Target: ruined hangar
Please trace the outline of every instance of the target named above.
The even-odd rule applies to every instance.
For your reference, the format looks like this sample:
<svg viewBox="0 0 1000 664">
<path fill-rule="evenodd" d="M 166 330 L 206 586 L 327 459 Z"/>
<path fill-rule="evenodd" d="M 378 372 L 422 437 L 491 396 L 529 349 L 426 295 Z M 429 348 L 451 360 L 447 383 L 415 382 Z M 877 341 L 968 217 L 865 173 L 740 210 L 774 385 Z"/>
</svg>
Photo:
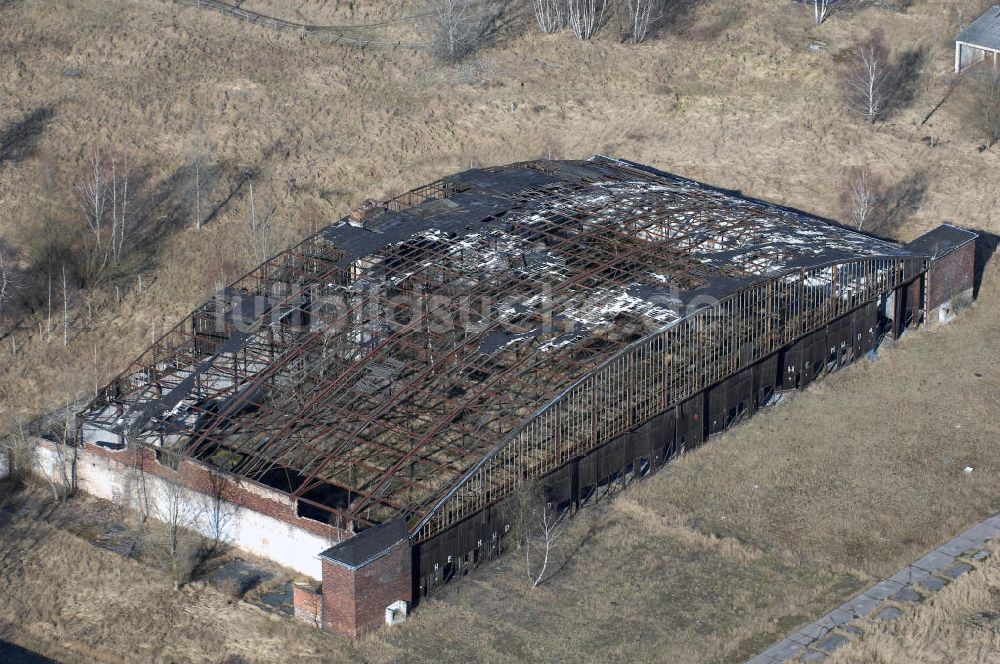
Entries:
<svg viewBox="0 0 1000 664">
<path fill-rule="evenodd" d="M 677 177 L 633 162 L 597 156 L 585 161 L 538 161 L 464 171 L 381 203 L 370 203 L 269 260 L 197 308 L 141 356 L 82 412 L 81 443 L 110 458 L 136 450 L 151 455 L 150 471 L 205 490 L 184 464 L 221 473 L 237 487 L 227 499 L 239 503 L 248 486 L 266 490 L 290 507 L 272 514 L 290 526 L 329 534 L 332 548 L 308 552 L 322 562 L 322 590 L 295 599 L 324 627 L 351 636 L 373 628 L 393 602 L 412 602 L 500 549 L 509 526 L 503 500 L 538 477 L 551 504 L 564 509 L 646 473 L 770 402 L 781 391 L 804 387 L 821 372 L 860 359 L 887 335 L 896 337 L 925 316 L 925 281 L 940 256 L 951 265 L 936 288 L 956 295 L 971 290 L 973 234 L 948 225 L 935 230 L 933 254 L 877 238 L 789 209 Z M 253 499 L 249 509 L 267 512 L 266 501 Z"/>
</svg>

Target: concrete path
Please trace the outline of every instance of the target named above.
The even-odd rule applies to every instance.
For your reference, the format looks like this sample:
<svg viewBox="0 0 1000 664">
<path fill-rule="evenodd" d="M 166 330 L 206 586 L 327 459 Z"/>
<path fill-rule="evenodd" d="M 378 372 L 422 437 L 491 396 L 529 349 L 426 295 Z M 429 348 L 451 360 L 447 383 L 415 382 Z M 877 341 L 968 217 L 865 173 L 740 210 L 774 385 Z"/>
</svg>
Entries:
<svg viewBox="0 0 1000 664">
<path fill-rule="evenodd" d="M 932 595 L 951 581 L 968 572 L 991 555 L 981 547 L 988 541 L 1000 536 L 1000 513 L 977 524 L 893 575 L 879 582 L 822 617 L 772 646 L 747 662 L 747 664 L 775 664 L 792 660 L 799 662 L 822 662 L 832 653 L 850 641 L 862 635 L 861 628 L 851 624 L 855 619 L 872 615 L 875 619 L 889 621 L 901 616 L 901 608 Z"/>
</svg>

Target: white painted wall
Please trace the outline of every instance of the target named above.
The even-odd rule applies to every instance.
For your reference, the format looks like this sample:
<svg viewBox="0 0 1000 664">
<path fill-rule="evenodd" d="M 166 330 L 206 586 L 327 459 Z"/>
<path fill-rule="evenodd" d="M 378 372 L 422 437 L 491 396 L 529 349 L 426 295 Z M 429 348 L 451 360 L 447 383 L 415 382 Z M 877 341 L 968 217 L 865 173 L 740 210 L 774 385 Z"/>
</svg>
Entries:
<svg viewBox="0 0 1000 664">
<path fill-rule="evenodd" d="M 224 541 L 238 548 L 272 560 L 317 580 L 322 579 L 321 562 L 317 555 L 330 546 L 332 542 L 310 532 L 261 513 L 220 500 L 219 519 L 215 518 L 214 501 L 212 497 L 183 487 L 178 487 L 155 475 L 145 473 L 145 492 L 149 505 L 150 515 L 161 520 L 169 503 L 175 500 L 180 504 L 185 526 L 207 536 L 214 536 L 217 521 Z M 136 495 L 128 500 L 135 505 L 138 494 L 128 488 L 127 466 L 111 459 L 88 452 L 84 449 L 76 460 L 76 483 L 78 489 L 102 499 L 119 502 L 132 493 Z M 59 457 L 52 442 L 39 441 L 37 458 L 38 471 L 51 478 L 60 478 Z"/>
</svg>

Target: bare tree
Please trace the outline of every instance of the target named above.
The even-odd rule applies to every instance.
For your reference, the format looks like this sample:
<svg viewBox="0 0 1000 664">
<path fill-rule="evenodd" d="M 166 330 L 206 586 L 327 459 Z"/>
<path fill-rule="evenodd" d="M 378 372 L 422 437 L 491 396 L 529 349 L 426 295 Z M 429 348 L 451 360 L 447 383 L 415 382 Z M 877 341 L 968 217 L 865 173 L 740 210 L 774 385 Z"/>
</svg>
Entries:
<svg viewBox="0 0 1000 664">
<path fill-rule="evenodd" d="M 458 57 L 462 48 L 462 40 L 471 12 L 471 4 L 466 0 L 436 0 L 434 7 L 437 22 L 441 30 L 444 51 L 448 57 L 453 59 Z"/>
<path fill-rule="evenodd" d="M 97 279 L 113 259 L 120 258 L 125 247 L 127 231 L 130 222 L 129 207 L 129 185 L 131 174 L 127 159 L 107 155 L 101 150 L 93 149 L 88 159 L 85 171 L 77 186 L 77 192 L 86 225 L 92 237 L 86 279 Z"/>
<path fill-rule="evenodd" d="M 543 33 L 550 34 L 556 32 L 564 27 L 564 18 L 562 10 L 562 0 L 532 0 L 533 7 L 536 20 Z"/>
<path fill-rule="evenodd" d="M 52 476 L 50 480 L 56 502 L 68 499 L 72 494 L 75 487 L 75 447 L 72 446 L 74 426 L 74 416 L 71 409 L 67 409 L 61 431 L 57 433 L 52 445 L 53 455 Z"/>
<path fill-rule="evenodd" d="M 120 507 L 123 511 L 134 510 L 138 513 L 140 523 L 145 523 L 151 512 L 150 498 L 146 481 L 145 458 L 141 447 L 129 447 L 128 466 L 126 471 L 120 499 Z"/>
<path fill-rule="evenodd" d="M 248 179 L 249 191 L 249 216 L 246 230 L 247 248 L 251 260 L 255 263 L 262 263 L 273 255 L 273 218 L 276 211 L 276 205 L 272 203 L 265 203 L 259 207 L 256 199 L 252 179 Z"/>
<path fill-rule="evenodd" d="M 567 9 L 568 22 L 575 35 L 582 40 L 589 40 L 598 32 L 605 22 L 608 4 L 608 0 L 568 0 Z"/>
<path fill-rule="evenodd" d="M 220 545 L 228 544 L 229 538 L 227 533 L 231 522 L 236 518 L 238 508 L 235 504 L 228 501 L 229 488 L 228 479 L 220 472 L 209 469 L 209 502 L 205 515 L 207 519 L 208 534 L 212 541 L 212 551 Z"/>
<path fill-rule="evenodd" d="M 203 172 L 206 161 L 210 158 L 211 149 L 204 132 L 202 120 L 200 116 L 196 119 L 189 136 L 188 143 L 189 159 L 193 170 L 195 203 L 194 207 L 195 217 L 195 228 L 200 230 L 204 221 L 202 206 Z"/>
<path fill-rule="evenodd" d="M 116 158 L 112 157 L 111 162 L 112 204 L 112 252 L 117 259 L 122 256 L 126 239 L 126 231 L 129 226 L 129 185 L 131 173 L 127 158 L 124 158 L 120 167 Z"/>
<path fill-rule="evenodd" d="M 62 265 L 62 289 L 63 311 L 63 333 L 64 347 L 68 347 L 68 336 L 69 320 L 68 307 L 69 295 L 67 273 L 65 264 Z"/>
<path fill-rule="evenodd" d="M 564 529 L 566 512 L 557 513 L 547 501 L 541 507 L 533 510 L 538 532 L 534 538 L 531 532 L 534 528 L 529 528 L 525 538 L 525 556 L 526 572 L 532 583 L 532 587 L 538 587 L 544 580 L 544 576 L 554 549 Z M 538 539 L 542 557 L 537 570 L 533 572 L 535 563 L 532 562 L 532 539 Z"/>
<path fill-rule="evenodd" d="M 52 321 L 52 281 L 51 274 L 47 272 L 47 304 L 46 327 L 46 341 L 51 343 Z"/>
<path fill-rule="evenodd" d="M 626 0 L 625 7 L 628 13 L 628 23 L 630 31 L 627 39 L 632 43 L 640 43 L 646 40 L 650 33 L 651 29 L 661 16 L 662 8 L 662 0 Z"/>
<path fill-rule="evenodd" d="M 37 449 L 33 440 L 27 433 L 22 423 L 19 420 L 16 424 L 16 430 L 8 435 L 0 439 L 0 453 L 7 457 L 9 474 L 16 481 L 25 482 L 31 477 L 37 467 Z"/>
<path fill-rule="evenodd" d="M 105 261 L 107 255 L 103 250 L 105 239 L 105 213 L 108 196 L 108 182 L 105 174 L 104 159 L 98 150 L 94 149 L 89 156 L 86 169 L 82 180 L 78 186 L 78 193 L 86 222 L 94 236 L 95 251 L 105 256 Z"/>
<path fill-rule="evenodd" d="M 866 166 L 852 168 L 848 171 L 845 186 L 844 197 L 853 225 L 859 230 L 865 230 L 871 225 L 877 209 L 884 197 L 884 188 L 881 178 L 875 174 Z"/>
<path fill-rule="evenodd" d="M 6 305 L 12 300 L 14 291 L 18 286 L 15 276 L 12 253 L 8 252 L 7 248 L 0 244 L 0 322 L 2 322 L 4 317 Z"/>
<path fill-rule="evenodd" d="M 814 21 L 816 25 L 821 25 L 829 16 L 832 10 L 832 6 L 836 0 L 812 0 L 814 15 Z"/>
<path fill-rule="evenodd" d="M 481 47 L 489 38 L 500 10 L 488 0 L 431 0 L 430 13 L 434 21 L 435 32 L 433 36 L 433 46 L 439 58 L 448 61 L 457 61 L 467 56 Z"/>
<path fill-rule="evenodd" d="M 853 57 L 849 59 L 844 79 L 849 107 L 870 123 L 875 123 L 885 112 L 891 85 L 892 73 L 888 50 L 885 45 L 884 38 L 880 31 L 873 31 L 866 39 L 855 46 Z"/>
<path fill-rule="evenodd" d="M 187 529 L 198 519 L 198 511 L 193 502 L 189 500 L 186 489 L 180 484 L 164 480 L 160 482 L 156 493 L 155 508 L 157 518 L 166 525 L 165 547 L 174 583 L 174 589 L 178 590 L 181 584 L 187 581 L 190 570 L 190 559 L 188 546 Z"/>
<path fill-rule="evenodd" d="M 967 91 L 966 109 L 965 113 L 967 122 L 983 136 L 985 149 L 990 148 L 1000 140 L 1000 70 L 984 68 L 970 73 L 966 78 L 965 85 Z"/>
<path fill-rule="evenodd" d="M 5 454 L 8 458 L 10 475 L 16 479 L 26 483 L 31 477 L 43 479 L 51 490 L 55 503 L 65 500 L 72 494 L 73 484 L 73 464 L 75 460 L 72 451 L 67 444 L 68 433 L 59 434 L 57 441 L 48 441 L 47 447 L 51 452 L 42 453 L 42 448 L 39 442 L 25 427 L 22 422 L 18 421 L 14 432 L 0 440 L 0 454 Z M 66 432 L 70 431 L 72 414 L 67 415 Z"/>
</svg>

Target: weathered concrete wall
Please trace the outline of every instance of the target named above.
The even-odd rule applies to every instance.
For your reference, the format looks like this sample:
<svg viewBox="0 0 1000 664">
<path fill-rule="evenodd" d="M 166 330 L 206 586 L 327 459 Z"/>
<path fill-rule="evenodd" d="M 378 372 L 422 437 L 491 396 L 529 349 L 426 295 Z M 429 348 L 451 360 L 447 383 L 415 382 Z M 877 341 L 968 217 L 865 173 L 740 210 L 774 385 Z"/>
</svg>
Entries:
<svg viewBox="0 0 1000 664">
<path fill-rule="evenodd" d="M 198 477 L 207 476 L 207 470 L 185 466 L 185 461 L 175 471 L 143 457 L 141 466 L 134 465 L 135 457 L 88 446 L 68 449 L 68 455 L 76 455 L 72 465 L 77 489 L 98 497 L 149 512 L 150 517 L 162 519 L 170 502 L 178 501 L 187 527 L 209 537 L 219 535 L 221 540 L 246 551 L 268 558 L 317 580 L 321 578 L 322 567 L 317 555 L 330 546 L 335 532 L 325 525 L 294 517 L 301 525 L 289 521 L 288 514 L 294 515 L 294 507 L 287 495 L 249 482 L 236 482 L 227 478 L 216 490 L 196 490 Z M 58 482 L 62 476 L 59 448 L 50 442 L 38 438 L 37 471 Z M 284 519 L 257 510 L 278 511 L 270 506 L 280 500 L 287 503 Z M 314 529 L 327 533 L 310 532 Z"/>
<path fill-rule="evenodd" d="M 0 449 L 0 479 L 4 478 L 8 476 L 10 471 L 9 468 L 9 461 L 8 454 L 4 451 Z"/>
</svg>

